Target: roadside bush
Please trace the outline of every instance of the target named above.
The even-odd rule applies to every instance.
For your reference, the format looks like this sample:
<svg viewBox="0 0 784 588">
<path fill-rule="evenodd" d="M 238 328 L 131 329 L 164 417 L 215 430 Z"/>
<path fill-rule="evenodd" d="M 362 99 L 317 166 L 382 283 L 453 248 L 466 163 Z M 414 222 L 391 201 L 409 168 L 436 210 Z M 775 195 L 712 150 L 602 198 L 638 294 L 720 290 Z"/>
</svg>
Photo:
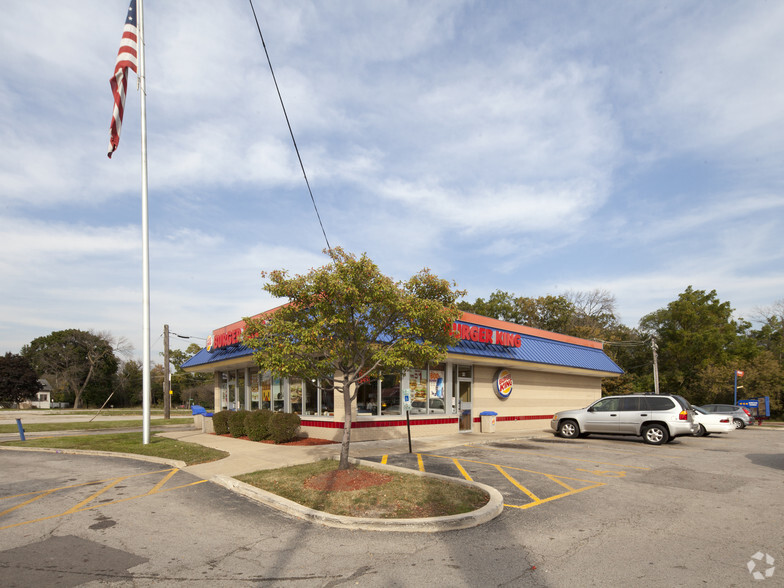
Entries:
<svg viewBox="0 0 784 588">
<path fill-rule="evenodd" d="M 246 436 L 245 427 L 245 419 L 249 411 L 245 410 L 237 410 L 229 413 L 228 421 L 229 433 L 235 438 Z"/>
<path fill-rule="evenodd" d="M 273 413 L 268 408 L 249 412 L 245 418 L 245 430 L 246 434 L 251 441 L 261 441 L 269 438 L 269 420 Z"/>
<path fill-rule="evenodd" d="M 296 438 L 299 431 L 301 421 L 300 416 L 294 413 L 286 413 L 274 412 L 269 419 L 269 436 L 276 444 L 288 442 Z"/>
<path fill-rule="evenodd" d="M 212 418 L 213 422 L 213 426 L 215 434 L 220 435 L 224 435 L 229 433 L 228 416 L 229 418 L 230 411 L 221 411 L 214 413 Z"/>
</svg>

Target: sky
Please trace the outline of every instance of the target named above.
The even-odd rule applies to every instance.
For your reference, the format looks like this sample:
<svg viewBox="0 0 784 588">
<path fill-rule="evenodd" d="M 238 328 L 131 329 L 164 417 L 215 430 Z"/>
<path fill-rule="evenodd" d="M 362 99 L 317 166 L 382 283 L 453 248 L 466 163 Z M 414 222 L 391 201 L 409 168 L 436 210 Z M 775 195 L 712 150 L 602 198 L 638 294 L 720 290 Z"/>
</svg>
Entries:
<svg viewBox="0 0 784 588">
<path fill-rule="evenodd" d="M 602 289 L 614 295 L 620 322 L 634 328 L 643 315 L 665 307 L 688 288 L 712 291 L 746 320 L 784 297 L 784 3 L 772 1 L 583 1 L 253 0 L 256 12 L 302 161 L 330 244 L 372 258 L 384 274 L 403 281 L 425 267 L 463 289 L 469 302 L 498 290 L 529 297 Z M 285 268 L 295 275 L 326 264 L 325 241 L 302 173 L 248 1 L 148 0 L 144 5 L 146 47 L 151 361 L 161 362 L 163 325 L 170 325 L 173 349 L 200 343 L 215 329 L 280 304 L 264 291 L 261 272 Z M 139 360 L 143 350 L 142 216 L 139 93 L 132 73 L 118 151 L 107 159 L 112 102 L 110 83 L 128 5 L 128 0 L 4 1 L 6 25 L 0 40 L 0 317 L 0 353 L 15 352 L 37 337 L 70 328 L 110 333 L 131 343 Z"/>
</svg>

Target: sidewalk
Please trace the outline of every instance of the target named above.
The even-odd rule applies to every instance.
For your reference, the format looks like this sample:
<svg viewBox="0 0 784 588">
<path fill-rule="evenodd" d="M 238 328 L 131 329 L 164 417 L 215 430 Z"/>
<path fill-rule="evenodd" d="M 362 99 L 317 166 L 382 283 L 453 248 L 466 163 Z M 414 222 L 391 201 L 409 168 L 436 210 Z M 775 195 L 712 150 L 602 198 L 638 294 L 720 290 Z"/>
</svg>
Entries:
<svg viewBox="0 0 784 588">
<path fill-rule="evenodd" d="M 205 433 L 195 430 L 159 432 L 159 436 L 180 440 L 228 452 L 230 456 L 217 461 L 185 467 L 185 471 L 207 480 L 217 475 L 234 476 L 265 469 L 272 469 L 316 461 L 322 459 L 339 458 L 341 444 L 310 446 L 292 446 L 268 444 Z M 475 444 L 481 444 L 542 436 L 552 436 L 548 431 L 542 430 L 511 433 L 457 433 L 448 435 L 411 439 L 412 453 L 435 451 L 440 449 Z M 350 457 L 357 459 L 386 455 L 404 454 L 409 452 L 408 438 L 376 441 L 355 441 L 350 444 Z"/>
</svg>

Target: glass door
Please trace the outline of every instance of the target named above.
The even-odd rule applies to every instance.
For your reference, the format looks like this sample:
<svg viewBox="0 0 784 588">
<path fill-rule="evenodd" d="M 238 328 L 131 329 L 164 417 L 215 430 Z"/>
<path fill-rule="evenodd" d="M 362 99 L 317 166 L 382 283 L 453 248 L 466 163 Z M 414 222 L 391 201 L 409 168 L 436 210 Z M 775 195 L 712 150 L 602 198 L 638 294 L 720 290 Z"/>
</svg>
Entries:
<svg viewBox="0 0 784 588">
<path fill-rule="evenodd" d="M 459 432 L 471 432 L 473 420 L 472 415 L 472 366 L 455 365 L 455 380 L 457 388 L 459 424 Z"/>
</svg>

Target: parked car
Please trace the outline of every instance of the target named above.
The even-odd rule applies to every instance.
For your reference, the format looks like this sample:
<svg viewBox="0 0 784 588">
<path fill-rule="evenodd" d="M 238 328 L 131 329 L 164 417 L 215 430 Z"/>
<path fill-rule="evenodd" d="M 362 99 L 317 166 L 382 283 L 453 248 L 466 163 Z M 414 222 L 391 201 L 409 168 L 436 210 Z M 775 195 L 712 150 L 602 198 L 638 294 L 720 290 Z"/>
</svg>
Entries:
<svg viewBox="0 0 784 588">
<path fill-rule="evenodd" d="M 698 430 L 694 436 L 707 436 L 712 433 L 728 433 L 732 431 L 736 428 L 731 415 L 720 413 L 710 413 L 699 407 L 693 407 L 695 413 L 694 419 L 698 426 Z"/>
<path fill-rule="evenodd" d="M 726 404 L 706 404 L 698 407 L 710 413 L 714 413 L 727 414 L 732 416 L 735 427 L 739 429 L 745 428 L 752 421 L 749 415 L 742 407 Z"/>
<path fill-rule="evenodd" d="M 692 407 L 684 398 L 676 395 L 655 395 L 634 394 L 605 397 L 582 409 L 560 411 L 553 416 L 550 427 L 560 436 L 566 438 L 584 437 L 593 433 L 641 436 L 646 444 L 660 445 L 680 436 L 692 435 L 698 431 L 698 426 L 694 421 Z"/>
</svg>

